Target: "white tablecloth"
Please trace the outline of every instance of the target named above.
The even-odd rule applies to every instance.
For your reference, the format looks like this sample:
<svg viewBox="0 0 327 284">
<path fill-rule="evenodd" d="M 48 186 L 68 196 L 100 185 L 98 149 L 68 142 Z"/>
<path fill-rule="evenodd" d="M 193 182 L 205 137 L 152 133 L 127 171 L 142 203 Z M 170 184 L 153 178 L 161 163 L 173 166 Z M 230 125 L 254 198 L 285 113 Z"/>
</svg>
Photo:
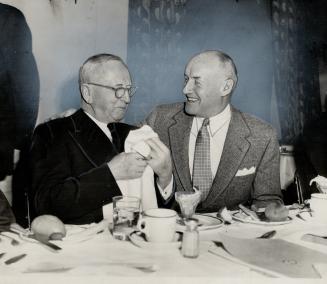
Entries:
<svg viewBox="0 0 327 284">
<path fill-rule="evenodd" d="M 162 279 L 170 279 L 172 284 L 175 279 L 201 279 L 207 283 L 218 278 L 231 278 L 240 280 L 245 279 L 250 280 L 268 277 L 256 270 L 208 252 L 208 248 L 213 245 L 212 240 L 221 241 L 221 233 L 241 238 L 254 238 L 268 231 L 275 229 L 277 233 L 274 238 L 280 238 L 327 254 L 327 246 L 301 241 L 301 236 L 305 233 L 324 233 L 327 237 L 327 227 L 295 218 L 291 224 L 273 227 L 268 227 L 236 222 L 231 225 L 225 225 L 217 229 L 200 232 L 201 241 L 200 256 L 195 259 L 184 258 L 178 249 L 174 248 L 168 249 L 147 249 L 137 247 L 131 243 L 113 239 L 108 229 L 108 224 L 93 225 L 88 228 L 83 228 L 76 226 L 68 226 L 68 237 L 64 242 L 55 242 L 62 247 L 61 251 L 54 253 L 39 244 L 25 241 L 16 236 L 20 244 L 16 246 L 11 245 L 10 240 L 1 236 L 0 253 L 5 253 L 0 260 L 0 283 L 5 280 L 9 282 L 24 277 L 24 281 L 31 279 L 49 279 L 49 281 L 63 277 L 79 277 L 82 281 L 96 277 L 101 283 L 101 279 L 119 279 L 123 281 L 129 279 L 125 277 L 138 277 L 135 279 L 145 279 L 149 278 Z M 23 253 L 27 254 L 24 258 L 17 262 L 10 265 L 3 264 L 8 259 Z M 144 265 L 153 264 L 155 268 L 155 272 L 147 272 L 134 267 L 134 264 Z M 106 230 L 97 234 L 101 226 Z M 327 271 L 327 266 L 319 269 Z M 327 273 L 321 272 L 323 277 Z M 48 273 L 44 268 L 49 268 Z"/>
</svg>

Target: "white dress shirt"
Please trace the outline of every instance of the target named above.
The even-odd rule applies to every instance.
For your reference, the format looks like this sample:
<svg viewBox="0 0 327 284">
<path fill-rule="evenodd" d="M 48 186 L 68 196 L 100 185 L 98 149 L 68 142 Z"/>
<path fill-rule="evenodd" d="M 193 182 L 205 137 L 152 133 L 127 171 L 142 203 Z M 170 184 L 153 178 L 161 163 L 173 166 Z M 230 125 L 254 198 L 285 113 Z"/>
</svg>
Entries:
<svg viewBox="0 0 327 284">
<path fill-rule="evenodd" d="M 91 120 L 95 122 L 95 123 L 103 132 L 110 140 L 112 143 L 112 136 L 110 131 L 106 123 L 100 121 L 95 118 L 91 115 L 89 113 L 85 112 Z"/>
<path fill-rule="evenodd" d="M 229 125 L 231 118 L 231 111 L 229 103 L 224 110 L 220 113 L 215 116 L 209 118 L 209 123 L 207 127 L 210 137 L 210 158 L 212 176 L 214 180 L 220 161 L 226 137 Z M 198 133 L 202 125 L 204 118 L 198 117 L 194 117 L 190 134 L 189 145 L 189 166 L 191 178 L 193 173 L 193 167 L 194 155 L 196 140 Z"/>
<path fill-rule="evenodd" d="M 95 123 L 104 133 L 110 140 L 112 143 L 112 136 L 110 131 L 106 123 L 104 123 L 98 120 L 91 115 L 89 113 L 85 112 Z M 162 196 L 165 200 L 169 198 L 173 192 L 173 177 L 171 177 L 170 183 L 163 189 L 160 187 L 158 183 L 157 184 L 159 190 Z"/>
</svg>

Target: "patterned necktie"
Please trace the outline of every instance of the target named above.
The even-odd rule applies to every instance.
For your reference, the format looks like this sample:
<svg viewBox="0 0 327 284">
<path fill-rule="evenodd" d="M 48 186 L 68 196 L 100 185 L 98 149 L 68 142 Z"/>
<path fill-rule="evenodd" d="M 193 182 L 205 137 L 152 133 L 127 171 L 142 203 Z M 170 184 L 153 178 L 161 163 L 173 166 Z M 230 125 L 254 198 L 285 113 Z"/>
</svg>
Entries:
<svg viewBox="0 0 327 284">
<path fill-rule="evenodd" d="M 116 126 L 117 128 L 117 123 L 110 123 L 107 125 L 110 131 L 112 138 L 112 143 L 114 147 L 117 152 L 120 152 L 120 138 L 117 132 Z"/>
<path fill-rule="evenodd" d="M 202 126 L 199 131 L 197 137 L 195 147 L 193 167 L 193 186 L 198 188 L 202 194 L 202 201 L 206 199 L 212 185 L 212 178 L 210 156 L 210 139 L 209 134 L 207 128 L 208 123 L 209 125 L 209 120 L 207 117 L 203 122 Z"/>
</svg>

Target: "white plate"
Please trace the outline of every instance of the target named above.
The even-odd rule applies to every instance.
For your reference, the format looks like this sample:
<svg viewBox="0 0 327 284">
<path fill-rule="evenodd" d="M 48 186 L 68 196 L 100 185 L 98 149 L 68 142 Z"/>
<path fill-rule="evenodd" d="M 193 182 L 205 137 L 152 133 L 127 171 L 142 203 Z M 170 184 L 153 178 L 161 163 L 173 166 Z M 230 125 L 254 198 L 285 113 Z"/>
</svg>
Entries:
<svg viewBox="0 0 327 284">
<path fill-rule="evenodd" d="M 288 217 L 288 219 L 284 221 L 279 221 L 275 222 L 271 221 L 257 221 L 250 218 L 252 217 L 250 217 L 241 211 L 239 211 L 234 213 L 233 212 L 232 217 L 233 219 L 244 223 L 248 223 L 253 224 L 265 226 L 274 226 L 287 224 L 293 221 L 291 217 Z"/>
<path fill-rule="evenodd" d="M 155 249 L 160 249 L 177 248 L 177 249 L 181 247 L 181 233 L 176 233 L 175 236 L 175 241 L 166 243 L 160 243 L 148 242 L 145 238 L 144 234 L 139 231 L 133 231 L 129 236 L 130 241 L 135 245 L 142 248 Z"/>
<path fill-rule="evenodd" d="M 198 221 L 198 230 L 201 231 L 213 229 L 217 228 L 223 225 L 223 221 L 220 219 L 216 217 L 210 215 L 196 214 L 192 216 L 192 219 L 197 219 Z M 184 222 L 180 219 L 178 219 L 177 222 L 176 230 L 181 232 L 185 231 L 186 227 L 184 224 L 181 223 Z"/>
</svg>

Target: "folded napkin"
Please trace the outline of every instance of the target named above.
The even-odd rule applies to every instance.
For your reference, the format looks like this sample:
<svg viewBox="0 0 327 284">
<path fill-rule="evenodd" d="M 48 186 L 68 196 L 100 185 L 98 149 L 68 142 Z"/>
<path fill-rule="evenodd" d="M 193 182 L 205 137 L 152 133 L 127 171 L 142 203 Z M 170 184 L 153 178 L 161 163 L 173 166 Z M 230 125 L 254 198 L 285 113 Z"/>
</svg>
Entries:
<svg viewBox="0 0 327 284">
<path fill-rule="evenodd" d="M 317 278 L 321 275 L 318 275 L 313 267 L 313 264 L 318 263 L 327 263 L 327 254 L 321 253 L 296 244 L 279 239 L 246 239 L 236 238 L 222 234 L 221 237 L 225 250 L 242 261 L 289 277 L 302 278 Z"/>
<path fill-rule="evenodd" d="M 141 178 L 126 180 L 122 180 L 116 181 L 123 195 L 139 197 L 141 200 L 141 209 L 145 210 L 158 207 L 155 189 L 154 180 L 154 173 L 151 167 L 147 166 Z M 124 149 L 126 153 L 137 152 L 146 158 L 150 153 L 151 149 L 146 142 L 146 140 L 157 137 L 159 136 L 154 132 L 150 126 L 146 125 L 136 130 L 130 131 L 125 141 Z M 113 213 L 112 203 L 104 206 L 103 209 L 103 214 L 105 219 L 112 220 L 112 211 Z"/>
<path fill-rule="evenodd" d="M 311 186 L 313 182 L 316 182 L 318 188 L 318 190 L 319 188 L 322 193 L 327 193 L 327 178 L 319 175 L 317 176 L 313 179 L 310 181 L 309 185 Z"/>
</svg>

